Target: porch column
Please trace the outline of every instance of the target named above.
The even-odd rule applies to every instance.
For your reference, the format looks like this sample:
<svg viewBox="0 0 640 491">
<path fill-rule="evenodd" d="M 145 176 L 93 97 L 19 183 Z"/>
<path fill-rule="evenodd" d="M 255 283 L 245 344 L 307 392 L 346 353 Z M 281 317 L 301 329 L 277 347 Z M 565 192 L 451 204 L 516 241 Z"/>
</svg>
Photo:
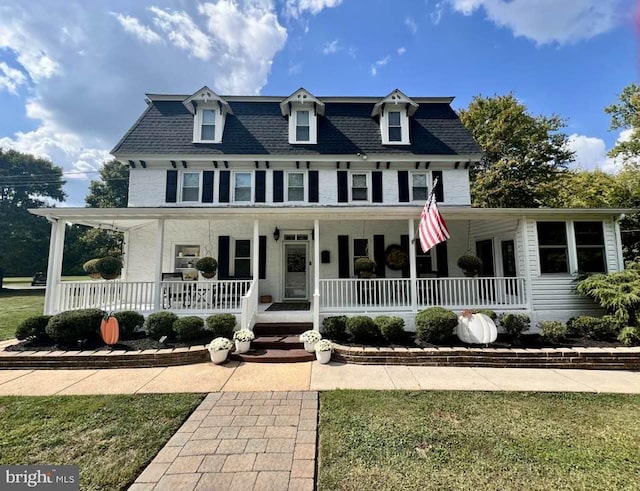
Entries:
<svg viewBox="0 0 640 491">
<path fill-rule="evenodd" d="M 527 228 L 527 219 L 525 215 L 520 219 L 520 223 L 519 227 L 521 231 L 524 250 L 525 282 L 525 287 L 527 298 L 527 303 L 530 311 L 533 312 L 533 301 L 532 286 L 531 282 L 532 278 L 531 269 L 531 265 L 529 255 L 529 246 Z"/>
<path fill-rule="evenodd" d="M 158 219 L 157 226 L 156 256 L 155 285 L 154 291 L 153 310 L 157 312 L 162 309 L 162 302 L 161 287 L 163 264 L 163 256 L 164 230 L 165 220 L 162 218 Z"/>
<path fill-rule="evenodd" d="M 47 277 L 45 295 L 44 314 L 49 315 L 53 314 L 54 307 L 53 296 L 56 289 L 56 285 L 54 279 L 54 259 L 56 252 L 56 244 L 58 224 L 59 223 L 57 219 L 49 219 L 51 226 L 50 240 L 48 257 L 47 272 Z"/>
<path fill-rule="evenodd" d="M 320 307 L 320 249 L 319 224 L 319 220 L 315 218 L 313 231 L 314 243 L 314 281 L 313 304 L 313 328 L 317 331 L 319 331 L 320 325 L 319 315 Z"/>
<path fill-rule="evenodd" d="M 410 276 L 411 307 L 413 312 L 417 312 L 418 308 L 417 303 L 417 271 L 415 241 L 415 226 L 414 219 L 409 219 L 408 223 L 409 229 L 409 246 Z"/>
<path fill-rule="evenodd" d="M 259 220 L 254 219 L 253 224 L 253 242 L 252 263 L 253 279 L 259 281 Z M 256 281 L 256 286 L 258 284 Z"/>
</svg>

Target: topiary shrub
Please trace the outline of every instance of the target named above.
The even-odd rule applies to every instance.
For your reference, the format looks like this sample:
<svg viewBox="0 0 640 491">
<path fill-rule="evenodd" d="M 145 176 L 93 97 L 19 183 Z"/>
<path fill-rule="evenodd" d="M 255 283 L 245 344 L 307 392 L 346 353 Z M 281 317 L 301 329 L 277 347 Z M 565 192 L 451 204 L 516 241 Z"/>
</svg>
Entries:
<svg viewBox="0 0 640 491">
<path fill-rule="evenodd" d="M 346 326 L 347 316 L 332 316 L 324 319 L 322 323 L 322 332 L 325 338 L 336 340 L 344 339 L 346 336 Z"/>
<path fill-rule="evenodd" d="M 231 314 L 215 314 L 207 317 L 206 322 L 208 329 L 210 329 L 215 337 L 222 337 L 230 339 L 233 337 L 233 333 L 236 326 L 236 317 Z"/>
<path fill-rule="evenodd" d="M 46 332 L 49 337 L 55 341 L 65 344 L 75 344 L 81 341 L 99 337 L 99 330 L 101 322 L 105 315 L 104 311 L 97 309 L 85 309 L 83 310 L 69 311 L 58 314 L 51 317 L 46 327 Z"/>
<path fill-rule="evenodd" d="M 37 340 L 39 341 L 48 339 L 49 337 L 46 332 L 46 327 L 51 317 L 50 315 L 37 315 L 24 320 L 17 326 L 15 335 L 18 340 Z"/>
<path fill-rule="evenodd" d="M 475 310 L 474 313 L 477 313 L 485 315 L 494 321 L 496 321 L 498 317 L 497 313 L 495 311 L 488 309 L 481 309 L 479 310 Z"/>
<path fill-rule="evenodd" d="M 567 334 L 567 326 L 561 322 L 557 321 L 542 321 L 538 323 L 538 327 L 540 331 L 542 336 L 552 341 L 557 341 L 561 340 L 565 338 Z"/>
<path fill-rule="evenodd" d="M 120 339 L 130 339 L 134 334 L 136 330 L 143 328 L 145 320 L 143 315 L 135 311 L 123 311 L 114 313 L 113 316 L 117 319 L 120 330 Z"/>
<path fill-rule="evenodd" d="M 635 346 L 640 345 L 640 328 L 635 326 L 628 326 L 623 328 L 617 338 L 623 345 L 628 346 Z"/>
<path fill-rule="evenodd" d="M 404 321 L 402 318 L 395 316 L 379 316 L 374 319 L 374 321 L 383 338 L 391 343 L 399 341 L 403 339 L 405 335 L 404 325 L 405 325 Z"/>
<path fill-rule="evenodd" d="M 218 262 L 214 258 L 210 257 L 203 257 L 196 262 L 195 267 L 198 271 L 200 271 L 205 278 L 213 278 L 217 272 L 218 266 Z"/>
<path fill-rule="evenodd" d="M 431 307 L 419 312 L 416 316 L 416 337 L 423 342 L 431 342 L 440 341 L 452 336 L 458 324 L 458 316 L 453 312 L 442 307 Z"/>
<path fill-rule="evenodd" d="M 204 323 L 202 318 L 195 316 L 185 316 L 187 317 L 182 317 L 176 320 L 173 325 L 173 329 L 176 334 L 176 338 L 179 340 L 185 341 L 198 338 L 203 333 Z"/>
<path fill-rule="evenodd" d="M 601 318 L 589 316 L 579 316 L 571 320 L 571 331 L 572 335 L 583 337 L 596 340 L 603 340 L 615 338 L 619 334 L 622 327 L 613 316 L 605 316 Z"/>
<path fill-rule="evenodd" d="M 380 332 L 373 320 L 367 316 L 355 316 L 347 319 L 346 323 L 346 327 L 349 333 L 354 337 L 354 341 L 357 342 L 363 343 L 376 341 L 380 336 Z"/>
<path fill-rule="evenodd" d="M 173 324 L 178 318 L 178 316 L 171 312 L 164 311 L 151 314 L 146 319 L 144 327 L 150 337 L 154 339 L 159 339 L 163 336 L 173 337 L 175 333 L 173 329 Z"/>
<path fill-rule="evenodd" d="M 95 266 L 96 271 L 101 275 L 103 279 L 113 279 L 117 278 L 120 274 L 123 266 L 121 259 L 111 256 L 107 256 L 99 259 Z"/>
<path fill-rule="evenodd" d="M 504 314 L 499 317 L 500 323 L 504 330 L 512 339 L 516 340 L 520 338 L 521 334 L 530 329 L 530 319 L 528 315 L 524 314 Z"/>
</svg>

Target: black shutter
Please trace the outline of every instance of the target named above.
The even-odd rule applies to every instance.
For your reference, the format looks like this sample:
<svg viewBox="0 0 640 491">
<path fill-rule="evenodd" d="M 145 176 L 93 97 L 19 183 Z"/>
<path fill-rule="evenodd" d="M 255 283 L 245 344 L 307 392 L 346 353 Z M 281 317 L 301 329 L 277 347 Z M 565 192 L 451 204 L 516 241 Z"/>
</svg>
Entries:
<svg viewBox="0 0 640 491">
<path fill-rule="evenodd" d="M 399 202 L 410 202 L 409 187 L 409 171 L 398 171 L 398 184 L 399 198 Z"/>
<path fill-rule="evenodd" d="M 230 171 L 220 171 L 219 202 L 224 203 L 228 203 L 230 200 Z"/>
<path fill-rule="evenodd" d="M 433 180 L 438 179 L 438 183 L 434 191 L 437 202 L 444 202 L 444 195 L 443 186 L 442 171 L 433 171 L 432 176 Z"/>
<path fill-rule="evenodd" d="M 348 202 L 348 175 L 347 171 L 337 171 L 338 189 L 338 202 Z"/>
<path fill-rule="evenodd" d="M 266 279 L 266 254 L 267 236 L 259 236 L 259 279 Z"/>
<path fill-rule="evenodd" d="M 339 278 L 350 278 L 350 267 L 349 244 L 349 237 L 344 235 L 338 235 L 338 268 Z"/>
<path fill-rule="evenodd" d="M 442 242 L 436 245 L 436 253 L 437 273 L 438 277 L 448 277 L 448 263 L 447 246 L 446 242 Z"/>
<path fill-rule="evenodd" d="M 308 202 L 315 203 L 319 202 L 319 175 L 317 170 L 311 170 L 308 175 L 309 179 L 309 191 Z"/>
<path fill-rule="evenodd" d="M 220 280 L 225 280 L 229 278 L 229 260 L 230 236 L 219 236 L 218 241 L 218 275 Z"/>
<path fill-rule="evenodd" d="M 265 196 L 265 177 L 266 175 L 264 170 L 256 170 L 255 173 L 256 188 L 255 189 L 255 202 L 260 203 L 264 203 L 266 199 Z"/>
<path fill-rule="evenodd" d="M 170 203 L 176 203 L 177 199 L 177 170 L 167 170 L 166 177 L 166 187 L 165 202 Z"/>
<path fill-rule="evenodd" d="M 203 171 L 203 178 L 202 201 L 204 203 L 212 203 L 213 199 L 214 171 Z"/>
<path fill-rule="evenodd" d="M 273 170 L 273 202 L 284 202 L 283 195 L 283 170 Z"/>
<path fill-rule="evenodd" d="M 376 263 L 376 278 L 383 278 L 386 276 L 385 255 L 385 235 L 373 235 L 374 255 L 374 260 Z"/>
<path fill-rule="evenodd" d="M 407 254 L 407 258 L 410 253 L 410 244 L 408 235 L 401 235 L 401 239 L 400 243 L 402 251 L 403 251 Z M 407 263 L 402 269 L 402 278 L 410 278 L 410 264 L 408 260 Z"/>
<path fill-rule="evenodd" d="M 372 171 L 372 201 L 375 203 L 383 203 L 383 184 L 382 171 Z"/>
</svg>

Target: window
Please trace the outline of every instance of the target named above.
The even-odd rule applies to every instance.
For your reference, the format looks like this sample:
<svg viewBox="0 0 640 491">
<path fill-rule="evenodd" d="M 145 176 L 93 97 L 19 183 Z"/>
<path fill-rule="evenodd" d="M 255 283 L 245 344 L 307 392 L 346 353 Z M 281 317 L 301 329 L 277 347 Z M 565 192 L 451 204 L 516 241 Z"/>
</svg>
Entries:
<svg viewBox="0 0 640 491">
<path fill-rule="evenodd" d="M 417 277 L 423 277 L 423 275 L 430 275 L 433 273 L 432 260 L 432 253 L 433 249 L 429 249 L 425 254 L 422 250 L 419 239 L 415 241 L 416 261 L 416 267 Z"/>
<path fill-rule="evenodd" d="M 287 201 L 304 201 L 304 173 L 295 172 L 287 173 Z"/>
<path fill-rule="evenodd" d="M 541 273 L 568 273 L 568 256 L 566 226 L 564 222 L 537 222 L 537 227 L 540 261 Z"/>
<path fill-rule="evenodd" d="M 412 173 L 412 201 L 426 201 L 428 197 L 428 183 L 427 174 L 423 173 Z"/>
<path fill-rule="evenodd" d="M 237 278 L 249 278 L 251 275 L 251 240 L 235 240 L 234 261 L 234 276 Z"/>
<path fill-rule="evenodd" d="M 354 258 L 353 256 L 354 268 L 355 272 L 355 261 L 360 258 L 369 258 L 368 251 L 368 239 L 353 239 L 353 250 Z"/>
<path fill-rule="evenodd" d="M 216 112 L 211 109 L 202 109 L 201 139 L 203 141 L 215 141 L 215 122 Z"/>
<path fill-rule="evenodd" d="M 574 222 L 574 229 L 576 245 L 578 271 L 588 273 L 606 273 L 604 239 L 602 222 Z"/>
<path fill-rule="evenodd" d="M 402 136 L 401 113 L 398 111 L 391 111 L 387 113 L 388 121 L 388 126 L 389 142 L 398 142 L 402 141 Z"/>
<path fill-rule="evenodd" d="M 367 174 L 357 174 L 355 173 L 351 175 L 352 181 L 352 201 L 369 201 L 368 192 L 368 182 Z"/>
<path fill-rule="evenodd" d="M 248 172 L 236 172 L 234 175 L 234 201 L 239 202 L 250 202 L 252 199 L 252 174 Z"/>
<path fill-rule="evenodd" d="M 200 190 L 199 186 L 200 182 L 200 172 L 183 172 L 182 175 L 182 186 L 181 201 L 186 202 L 199 202 Z"/>
<path fill-rule="evenodd" d="M 301 142 L 310 142 L 310 112 L 305 110 L 296 111 L 296 141 Z"/>
</svg>

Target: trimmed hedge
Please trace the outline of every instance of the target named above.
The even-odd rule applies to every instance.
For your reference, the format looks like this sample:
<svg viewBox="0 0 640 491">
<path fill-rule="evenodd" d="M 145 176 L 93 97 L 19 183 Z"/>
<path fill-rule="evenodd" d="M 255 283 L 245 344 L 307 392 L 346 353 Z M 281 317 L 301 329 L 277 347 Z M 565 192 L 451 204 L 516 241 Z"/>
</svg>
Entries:
<svg viewBox="0 0 640 491">
<path fill-rule="evenodd" d="M 346 324 L 346 328 L 353 336 L 355 342 L 368 342 L 377 340 L 380 336 L 380 332 L 373 320 L 367 316 L 355 316 L 347 319 Z"/>
<path fill-rule="evenodd" d="M 581 316 L 571 319 L 568 323 L 569 331 L 571 335 L 579 337 L 585 337 L 596 340 L 604 340 L 616 338 L 620 332 L 622 326 L 611 316 L 598 317 L 586 316 Z"/>
<path fill-rule="evenodd" d="M 145 323 L 145 328 L 149 336 L 154 339 L 160 339 L 162 336 L 173 337 L 175 334 L 173 327 L 174 322 L 178 319 L 177 315 L 171 312 L 165 311 L 154 313 L 148 316 Z"/>
<path fill-rule="evenodd" d="M 206 324 L 216 338 L 221 337 L 231 339 L 237 322 L 235 316 L 231 314 L 215 314 L 206 318 Z"/>
<path fill-rule="evenodd" d="M 416 316 L 416 337 L 423 342 L 428 342 L 441 341 L 453 335 L 458 324 L 458 316 L 453 312 L 442 307 L 431 307 L 419 312 Z"/>
<path fill-rule="evenodd" d="M 178 340 L 184 341 L 198 338 L 203 333 L 204 323 L 202 318 L 195 316 L 185 316 L 187 317 L 182 317 L 175 321 L 173 325 L 173 329 Z"/>
<path fill-rule="evenodd" d="M 143 315 L 134 311 L 123 311 L 112 314 L 117 319 L 120 330 L 120 338 L 124 340 L 129 339 L 132 337 L 136 330 L 143 328 L 145 320 Z"/>
<path fill-rule="evenodd" d="M 514 339 L 519 339 L 523 332 L 529 330 L 530 324 L 531 322 L 529 316 L 525 314 L 504 314 L 499 317 L 500 323 L 506 333 Z"/>
<path fill-rule="evenodd" d="M 557 341 L 561 340 L 565 338 L 567 334 L 567 326 L 563 323 L 559 321 L 542 321 L 538 323 L 538 327 L 540 331 L 542 336 L 552 341 Z"/>
<path fill-rule="evenodd" d="M 45 340 L 49 338 L 46 332 L 46 327 L 52 316 L 48 315 L 38 315 L 26 319 L 17 326 L 15 335 L 18 340 Z"/>
<path fill-rule="evenodd" d="M 86 309 L 64 312 L 55 315 L 51 317 L 46 327 L 46 333 L 51 339 L 64 344 L 74 344 L 78 342 L 98 337 L 101 322 L 105 315 L 104 311 L 97 309 Z"/>
<path fill-rule="evenodd" d="M 347 316 L 332 316 L 324 319 L 322 323 L 322 332 L 325 338 L 336 340 L 344 339 L 346 336 L 346 328 Z"/>
<path fill-rule="evenodd" d="M 404 325 L 405 325 L 404 321 L 401 317 L 393 316 L 379 316 L 374 319 L 374 321 L 383 338 L 391 343 L 402 340 L 405 335 Z"/>
</svg>

